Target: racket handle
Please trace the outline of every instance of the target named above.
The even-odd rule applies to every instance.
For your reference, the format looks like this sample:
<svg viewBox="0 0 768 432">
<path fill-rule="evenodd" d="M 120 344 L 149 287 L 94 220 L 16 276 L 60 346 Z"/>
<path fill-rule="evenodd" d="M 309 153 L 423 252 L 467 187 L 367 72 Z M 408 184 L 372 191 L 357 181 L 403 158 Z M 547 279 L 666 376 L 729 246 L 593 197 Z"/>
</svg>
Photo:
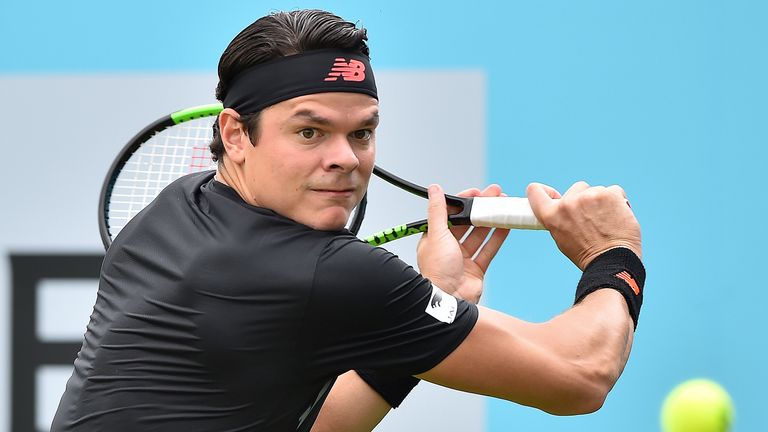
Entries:
<svg viewBox="0 0 768 432">
<path fill-rule="evenodd" d="M 546 229 L 537 219 L 534 214 L 527 198 L 513 197 L 474 197 L 472 200 L 472 206 L 470 212 L 470 218 L 472 225 L 477 226 L 503 228 L 515 229 L 544 230 Z"/>
</svg>

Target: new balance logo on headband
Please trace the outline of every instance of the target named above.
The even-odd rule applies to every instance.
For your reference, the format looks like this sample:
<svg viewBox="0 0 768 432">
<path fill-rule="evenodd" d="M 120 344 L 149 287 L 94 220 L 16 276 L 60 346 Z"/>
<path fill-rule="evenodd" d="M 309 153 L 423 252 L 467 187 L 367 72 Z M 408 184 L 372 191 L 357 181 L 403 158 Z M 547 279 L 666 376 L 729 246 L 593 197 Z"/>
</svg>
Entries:
<svg viewBox="0 0 768 432">
<path fill-rule="evenodd" d="M 345 81 L 350 81 L 359 82 L 365 80 L 365 66 L 362 62 L 353 59 L 347 62 L 345 58 L 336 58 L 327 76 L 323 81 L 337 81 L 340 76 Z"/>
</svg>

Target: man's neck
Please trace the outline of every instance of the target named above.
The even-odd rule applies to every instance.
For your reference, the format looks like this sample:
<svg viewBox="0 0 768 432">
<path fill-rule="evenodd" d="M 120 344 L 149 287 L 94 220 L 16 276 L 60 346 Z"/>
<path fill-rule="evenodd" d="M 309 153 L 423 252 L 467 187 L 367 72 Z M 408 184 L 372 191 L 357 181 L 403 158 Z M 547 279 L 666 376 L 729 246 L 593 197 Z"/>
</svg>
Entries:
<svg viewBox="0 0 768 432">
<path fill-rule="evenodd" d="M 233 164 L 225 155 L 218 163 L 216 173 L 214 177 L 215 180 L 226 185 L 231 188 L 246 202 L 253 205 L 256 205 L 249 197 L 242 181 L 239 181 L 243 178 L 239 175 L 238 167 Z"/>
</svg>

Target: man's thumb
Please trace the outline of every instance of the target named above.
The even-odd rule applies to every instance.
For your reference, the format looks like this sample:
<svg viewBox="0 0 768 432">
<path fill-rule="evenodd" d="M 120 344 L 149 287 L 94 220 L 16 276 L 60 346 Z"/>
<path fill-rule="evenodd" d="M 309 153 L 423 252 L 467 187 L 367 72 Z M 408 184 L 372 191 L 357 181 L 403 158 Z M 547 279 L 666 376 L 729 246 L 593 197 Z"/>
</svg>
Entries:
<svg viewBox="0 0 768 432">
<path fill-rule="evenodd" d="M 532 183 L 528 185 L 526 192 L 529 202 L 534 213 L 538 220 L 545 224 L 547 210 L 555 204 L 554 200 L 560 198 L 560 194 L 553 188 L 543 184 L 537 183 Z"/>
<path fill-rule="evenodd" d="M 447 230 L 448 226 L 447 225 L 448 212 L 444 193 L 441 187 L 437 184 L 429 185 L 428 192 L 429 201 L 428 208 L 428 219 L 429 233 L 433 233 Z"/>
</svg>

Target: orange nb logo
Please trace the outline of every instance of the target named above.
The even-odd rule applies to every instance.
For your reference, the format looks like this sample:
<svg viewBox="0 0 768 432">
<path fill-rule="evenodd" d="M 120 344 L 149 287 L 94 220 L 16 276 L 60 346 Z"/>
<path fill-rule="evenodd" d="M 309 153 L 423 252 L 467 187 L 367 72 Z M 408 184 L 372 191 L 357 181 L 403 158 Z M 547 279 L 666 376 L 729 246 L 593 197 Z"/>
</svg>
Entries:
<svg viewBox="0 0 768 432">
<path fill-rule="evenodd" d="M 641 290 L 640 289 L 633 277 L 627 272 L 626 271 L 622 271 L 622 272 L 616 274 L 615 277 L 616 277 L 623 280 L 628 284 L 629 284 L 633 291 L 636 295 L 639 295 Z"/>
<path fill-rule="evenodd" d="M 336 58 L 332 66 L 330 71 L 324 81 L 337 81 L 340 76 L 342 80 L 358 82 L 365 80 L 365 66 L 362 62 L 355 60 L 351 60 L 348 62 L 343 58 Z"/>
</svg>

